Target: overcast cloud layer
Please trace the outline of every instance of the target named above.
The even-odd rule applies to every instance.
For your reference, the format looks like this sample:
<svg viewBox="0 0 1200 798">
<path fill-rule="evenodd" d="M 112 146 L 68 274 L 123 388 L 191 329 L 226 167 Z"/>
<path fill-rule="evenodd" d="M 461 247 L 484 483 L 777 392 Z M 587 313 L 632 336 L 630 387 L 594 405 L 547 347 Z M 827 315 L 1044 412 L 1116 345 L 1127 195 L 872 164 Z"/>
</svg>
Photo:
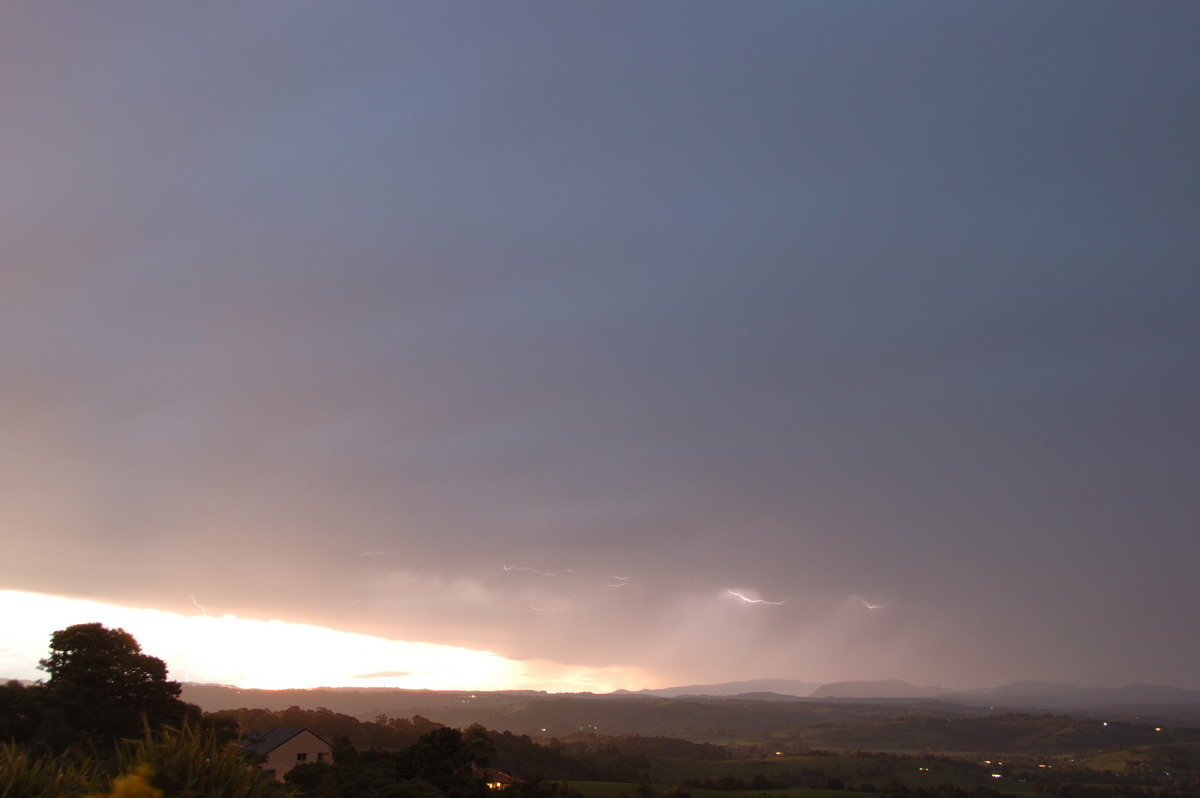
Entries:
<svg viewBox="0 0 1200 798">
<path fill-rule="evenodd" d="M 892 677 L 962 688 L 1031 677 L 1100 685 L 1150 681 L 1199 688 L 1200 372 L 1200 6 L 1192 3 L 24 3 L 0 9 L 0 429 L 0 586 L 177 611 L 236 613 L 582 665 L 644 667 L 668 685 L 773 676 L 815 681 Z"/>
</svg>

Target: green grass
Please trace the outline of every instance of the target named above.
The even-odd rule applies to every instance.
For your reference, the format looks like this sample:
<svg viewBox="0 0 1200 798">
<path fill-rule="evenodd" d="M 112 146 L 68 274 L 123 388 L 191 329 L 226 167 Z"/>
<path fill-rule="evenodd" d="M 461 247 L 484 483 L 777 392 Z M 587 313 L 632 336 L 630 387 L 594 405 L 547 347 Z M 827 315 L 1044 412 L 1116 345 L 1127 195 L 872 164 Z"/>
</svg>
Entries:
<svg viewBox="0 0 1200 798">
<path fill-rule="evenodd" d="M 100 768 L 93 763 L 75 761 L 60 757 L 54 757 L 32 752 L 11 744 L 2 744 L 0 748 L 0 798 L 61 798 L 65 796 L 81 795 L 102 777 Z"/>
<path fill-rule="evenodd" d="M 910 788 L 929 787 L 945 784 L 969 790 L 977 786 L 1017 793 L 1027 792 L 1029 788 L 1014 781 L 991 779 L 989 770 L 972 761 L 951 761 L 918 757 L 910 758 L 895 756 L 863 756 L 843 755 L 780 757 L 718 761 L 654 758 L 648 774 L 653 784 L 667 786 L 690 781 L 719 780 L 725 777 L 732 777 L 748 784 L 741 792 L 747 796 L 767 795 L 776 798 L 813 794 L 813 789 L 829 780 L 839 780 L 851 789 L 870 783 L 880 790 L 894 782 Z M 732 798 L 738 794 L 736 790 L 709 790 L 692 787 L 684 787 L 695 798 Z M 748 785 L 759 774 L 769 781 L 790 785 L 785 789 L 756 789 Z M 798 779 L 807 782 L 804 789 L 794 786 Z M 630 788 L 630 798 L 636 793 Z"/>
<path fill-rule="evenodd" d="M 636 796 L 637 785 L 633 783 L 568 781 L 570 788 L 577 790 L 586 798 L 619 798 L 623 796 L 630 798 Z"/>
<path fill-rule="evenodd" d="M 1154 770 L 1183 771 L 1193 771 L 1200 770 L 1200 742 L 1182 742 L 1157 745 L 1146 745 L 1103 753 L 1088 757 L 1078 758 L 1073 764 L 1078 767 L 1117 772 L 1130 772 L 1142 767 Z M 1129 763 L 1140 763 L 1131 768 Z"/>
<path fill-rule="evenodd" d="M 578 791 L 586 798 L 636 798 L 638 785 L 634 783 L 600 782 L 570 782 L 570 787 Z M 741 795 L 756 798 L 760 795 L 766 795 L 770 798 L 844 798 L 855 794 L 842 790 L 802 788 L 791 789 L 759 791 L 747 791 Z M 738 792 L 685 788 L 686 792 L 693 798 L 737 798 Z M 671 785 L 663 784 L 654 784 L 655 792 L 660 795 Z"/>
</svg>

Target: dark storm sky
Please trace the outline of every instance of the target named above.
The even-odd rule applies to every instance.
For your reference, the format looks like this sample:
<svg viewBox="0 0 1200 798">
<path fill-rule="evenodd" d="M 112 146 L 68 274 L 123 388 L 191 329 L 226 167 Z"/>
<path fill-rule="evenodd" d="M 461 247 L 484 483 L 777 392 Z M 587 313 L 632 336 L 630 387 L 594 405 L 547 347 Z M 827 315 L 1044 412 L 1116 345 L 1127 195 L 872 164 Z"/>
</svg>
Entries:
<svg viewBox="0 0 1200 798">
<path fill-rule="evenodd" d="M 417 3 L 91 4 L 28 1 L 0 9 L 0 526 L 6 538 L 0 586 L 188 612 L 194 599 L 219 611 L 587 665 L 641 668 L 670 684 L 772 676 L 816 680 L 901 677 L 923 685 L 976 686 L 1024 678 L 1107 684 L 1162 682 L 1199 688 L 1200 553 L 1200 6 L 1190 3 Z"/>
</svg>

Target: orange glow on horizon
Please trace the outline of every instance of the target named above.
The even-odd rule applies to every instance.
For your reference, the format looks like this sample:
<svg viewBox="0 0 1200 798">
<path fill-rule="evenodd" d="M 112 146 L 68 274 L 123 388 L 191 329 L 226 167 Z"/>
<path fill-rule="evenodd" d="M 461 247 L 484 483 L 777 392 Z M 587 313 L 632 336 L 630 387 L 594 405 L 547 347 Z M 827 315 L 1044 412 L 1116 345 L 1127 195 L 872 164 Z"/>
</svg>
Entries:
<svg viewBox="0 0 1200 798">
<path fill-rule="evenodd" d="M 541 660 L 513 660 L 492 652 L 436 644 L 395 640 L 282 621 L 245 619 L 234 616 L 188 615 L 17 591 L 0 590 L 0 612 L 8 619 L 0 636 L 0 678 L 39 679 L 46 675 L 37 669 L 37 661 L 47 655 L 50 634 L 73 624 L 96 622 L 125 629 L 137 639 L 144 652 L 166 661 L 172 681 L 225 684 L 250 689 L 273 689 L 331 687 L 393 687 L 413 689 L 476 690 L 532 689 L 553 692 L 608 692 L 622 688 L 635 690 L 653 685 L 645 673 L 628 667 L 591 668 Z"/>
</svg>

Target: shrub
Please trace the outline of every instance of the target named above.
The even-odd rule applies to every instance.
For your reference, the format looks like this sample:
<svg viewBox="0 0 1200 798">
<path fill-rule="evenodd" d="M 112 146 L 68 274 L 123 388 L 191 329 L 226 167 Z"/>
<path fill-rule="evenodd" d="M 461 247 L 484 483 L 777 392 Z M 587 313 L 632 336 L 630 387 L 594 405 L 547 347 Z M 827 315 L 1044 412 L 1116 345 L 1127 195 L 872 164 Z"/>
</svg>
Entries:
<svg viewBox="0 0 1200 798">
<path fill-rule="evenodd" d="M 145 774 L 153 787 L 162 790 L 165 798 L 261 798 L 280 794 L 280 789 L 275 782 L 255 768 L 249 767 L 236 745 L 220 743 L 213 731 L 200 731 L 188 725 L 180 729 L 167 728 L 157 731 L 146 730 L 143 739 L 125 742 L 118 751 L 117 762 L 119 772 L 126 775 Z"/>
<path fill-rule="evenodd" d="M 79 765 L 68 759 L 36 754 L 27 749 L 11 744 L 2 744 L 0 748 L 0 798 L 62 798 L 84 794 L 92 784 L 98 780 L 95 765 L 87 762 Z"/>
</svg>

